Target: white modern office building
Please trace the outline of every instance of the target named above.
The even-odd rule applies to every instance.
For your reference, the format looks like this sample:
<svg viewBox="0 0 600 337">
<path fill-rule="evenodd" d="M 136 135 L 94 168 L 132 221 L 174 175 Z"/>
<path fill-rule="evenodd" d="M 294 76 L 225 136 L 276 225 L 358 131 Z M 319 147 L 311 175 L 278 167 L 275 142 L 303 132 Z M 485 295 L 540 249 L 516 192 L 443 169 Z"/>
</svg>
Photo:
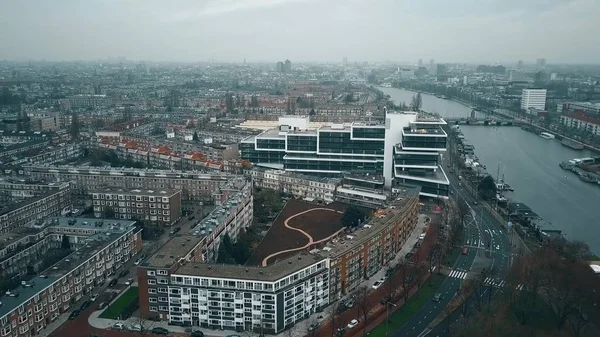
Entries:
<svg viewBox="0 0 600 337">
<path fill-rule="evenodd" d="M 447 134 L 441 129 L 446 123 L 442 118 L 423 117 L 414 112 L 392 112 L 386 114 L 385 123 L 372 123 L 356 122 L 345 124 L 332 124 L 309 129 L 309 116 L 280 117 L 278 128 L 265 131 L 259 135 L 246 138 L 240 144 L 242 158 L 248 160 L 257 166 L 262 166 L 276 169 L 313 175 L 340 177 L 349 174 L 371 174 L 383 176 L 385 187 L 393 190 L 394 184 L 409 184 L 421 186 L 421 194 L 433 197 L 447 197 L 449 182 L 439 163 L 440 153 L 445 152 Z"/>
<path fill-rule="evenodd" d="M 547 89 L 523 89 L 522 92 L 521 105 L 521 109 L 527 110 L 533 108 L 543 110 L 545 109 L 546 101 Z"/>
</svg>

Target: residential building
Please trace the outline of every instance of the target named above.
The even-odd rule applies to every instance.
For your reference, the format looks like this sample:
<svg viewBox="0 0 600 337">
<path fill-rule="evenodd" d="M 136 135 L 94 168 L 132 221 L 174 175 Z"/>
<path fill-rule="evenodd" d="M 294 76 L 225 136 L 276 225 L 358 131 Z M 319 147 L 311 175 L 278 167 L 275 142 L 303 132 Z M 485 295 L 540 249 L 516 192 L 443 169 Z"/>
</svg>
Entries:
<svg viewBox="0 0 600 337">
<path fill-rule="evenodd" d="M 35 191 L 24 191 L 21 193 L 14 190 L 9 193 L 14 194 L 19 194 L 25 198 L 12 201 L 3 201 L 0 210 L 0 233 L 6 233 L 23 226 L 31 221 L 43 219 L 48 217 L 61 215 L 72 208 L 72 186 L 70 182 L 64 182 L 62 183 L 47 184 L 43 189 Z M 24 188 L 28 184 L 23 184 Z"/>
<path fill-rule="evenodd" d="M 594 117 L 584 113 L 566 113 L 560 116 L 561 123 L 569 127 L 579 129 L 595 135 L 600 136 L 600 117 Z"/>
<path fill-rule="evenodd" d="M 534 108 L 542 110 L 545 110 L 547 90 L 545 89 L 522 89 L 521 105 L 521 109 L 528 111 L 530 108 Z"/>
<path fill-rule="evenodd" d="M 1 263 L 5 265 L 7 259 L 12 259 L 11 266 L 28 263 L 33 255 L 39 260 L 45 257 L 44 251 L 53 251 L 54 256 L 63 256 L 59 261 L 38 272 L 34 267 L 27 271 L 36 275 L 21 282 L 21 286 L 11 286 L 0 299 L 0 336 L 28 337 L 38 335 L 62 314 L 71 310 L 73 304 L 102 284 L 142 248 L 141 232 L 132 221 L 111 220 L 108 222 L 95 219 L 52 218 L 31 228 L 32 233 L 13 241 L 0 251 Z M 65 236 L 70 244 L 70 249 L 66 250 L 60 246 Z M 38 267 L 43 267 L 45 263 L 36 262 L 32 263 Z M 14 251 L 19 247 L 19 252 Z"/>
<path fill-rule="evenodd" d="M 182 190 L 182 201 L 200 201 L 213 202 L 213 193 L 231 180 L 239 179 L 239 176 L 222 173 L 207 173 L 166 170 L 120 168 L 73 166 L 24 166 L 23 170 L 25 176 L 33 180 L 58 181 L 74 181 L 73 192 L 80 195 L 86 195 L 99 188 L 103 188 L 107 186 L 118 186 L 125 189 L 159 190 L 163 189 Z"/>
<path fill-rule="evenodd" d="M 395 183 L 402 184 L 414 184 L 423 187 L 421 193 L 426 196 L 447 198 L 449 182 L 439 162 L 439 155 L 446 150 L 446 134 L 441 127 L 447 123 L 443 119 L 419 116 L 414 112 L 391 113 L 385 115 L 385 124 L 356 122 L 348 124 L 336 124 L 322 125 L 315 129 L 309 128 L 310 122 L 307 116 L 288 116 L 279 118 L 279 128 L 267 130 L 258 135 L 246 138 L 240 143 L 241 156 L 255 165 L 276 169 L 313 175 L 340 177 L 344 174 L 367 174 L 383 176 L 385 188 L 391 189 Z"/>
<path fill-rule="evenodd" d="M 332 302 L 358 288 L 363 280 L 373 275 L 396 256 L 417 223 L 419 187 L 406 187 L 387 208 L 379 210 L 369 222 L 349 235 L 344 234 L 344 240 L 338 239 L 311 247 L 310 252 L 303 252 L 264 267 L 216 264 L 203 262 L 198 255 L 198 243 L 187 238 L 177 237 L 172 239 L 173 243 L 138 268 L 138 280 L 142 315 L 168 321 L 175 324 L 188 324 L 205 328 L 260 332 L 276 334 L 321 310 Z"/>
<path fill-rule="evenodd" d="M 302 198 L 309 201 L 321 201 L 327 203 L 333 202 L 336 186 L 340 184 L 340 179 L 323 177 L 310 176 L 292 172 L 288 172 L 281 170 L 274 170 L 257 167 L 253 169 L 245 172 L 252 177 L 254 183 L 257 187 L 274 189 L 291 195 L 297 198 Z"/>
<path fill-rule="evenodd" d="M 30 122 L 32 131 L 55 131 L 60 129 L 60 118 L 56 115 L 51 116 L 43 116 L 31 118 Z"/>
<path fill-rule="evenodd" d="M 159 226 L 172 226 L 181 216 L 181 190 L 154 190 L 126 189 L 105 188 L 91 192 L 92 197 L 94 216 L 97 218 L 131 219 L 143 221 L 149 224 Z"/>
</svg>

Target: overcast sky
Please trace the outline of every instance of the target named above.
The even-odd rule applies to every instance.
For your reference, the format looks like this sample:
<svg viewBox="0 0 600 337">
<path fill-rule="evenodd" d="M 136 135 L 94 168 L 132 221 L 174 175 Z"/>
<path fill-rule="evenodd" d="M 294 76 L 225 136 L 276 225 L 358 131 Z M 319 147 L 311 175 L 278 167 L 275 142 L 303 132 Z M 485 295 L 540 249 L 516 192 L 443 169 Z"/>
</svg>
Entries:
<svg viewBox="0 0 600 337">
<path fill-rule="evenodd" d="M 201 61 L 214 60 L 242 62 L 245 57 L 250 62 L 284 60 L 288 58 L 293 61 L 341 61 L 344 56 L 350 61 L 412 61 L 434 59 L 438 62 L 516 62 L 521 59 L 529 63 L 542 56 L 550 63 L 598 63 L 600 59 L 600 0 L 36 0 L 0 0 L 0 59 L 93 60 L 115 57 L 125 57 L 132 60 L 179 61 Z"/>
</svg>

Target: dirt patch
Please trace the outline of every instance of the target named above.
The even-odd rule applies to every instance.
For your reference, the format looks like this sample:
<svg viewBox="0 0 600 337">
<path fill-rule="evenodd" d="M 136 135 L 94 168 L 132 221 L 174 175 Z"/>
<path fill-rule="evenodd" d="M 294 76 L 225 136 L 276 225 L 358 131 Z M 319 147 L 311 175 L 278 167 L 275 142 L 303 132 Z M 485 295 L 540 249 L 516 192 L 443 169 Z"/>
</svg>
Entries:
<svg viewBox="0 0 600 337">
<path fill-rule="evenodd" d="M 312 237 L 314 241 L 318 241 L 331 235 L 342 227 L 340 220 L 343 211 L 347 205 L 342 203 L 334 203 L 327 205 L 316 204 L 293 199 L 288 201 L 268 232 L 245 265 L 252 265 L 257 266 L 262 265 L 263 260 L 272 254 L 283 251 L 302 247 L 309 243 L 309 237 L 298 231 L 285 227 L 285 221 L 289 219 L 288 225 L 299 229 L 305 232 Z M 299 251 L 293 251 L 280 254 L 267 261 L 271 264 L 297 253 Z M 295 217 L 293 216 L 306 211 L 310 211 Z M 323 208 L 330 210 L 318 209 Z"/>
</svg>

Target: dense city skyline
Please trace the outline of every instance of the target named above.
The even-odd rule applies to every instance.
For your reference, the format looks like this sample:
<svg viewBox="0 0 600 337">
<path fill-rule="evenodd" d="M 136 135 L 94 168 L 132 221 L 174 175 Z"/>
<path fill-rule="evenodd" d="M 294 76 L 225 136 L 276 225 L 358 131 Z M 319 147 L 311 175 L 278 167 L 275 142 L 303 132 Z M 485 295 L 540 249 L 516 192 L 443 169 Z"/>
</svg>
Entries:
<svg viewBox="0 0 600 337">
<path fill-rule="evenodd" d="M 17 1 L 11 0 L 0 3 L 0 21 L 6 28 L 0 34 L 0 44 L 11 47 L 0 50 L 0 60 L 93 60 L 118 57 L 139 60 L 168 61 L 204 61 L 269 62 L 288 58 L 296 62 L 319 61 L 341 61 L 345 56 L 350 61 L 410 61 L 435 59 L 440 62 L 513 62 L 521 59 L 532 64 L 538 58 L 546 58 L 552 63 L 597 63 L 596 55 L 600 46 L 597 35 L 588 33 L 598 31 L 598 24 L 591 16 L 600 11 L 600 3 L 591 0 L 549 1 L 483 1 L 465 0 L 449 3 L 439 3 L 431 0 L 413 1 L 365 1 L 267 0 L 245 1 L 239 0 L 194 2 L 185 0 L 176 2 L 176 6 L 158 1 L 99 1 L 47 3 L 33 0 Z"/>
</svg>

